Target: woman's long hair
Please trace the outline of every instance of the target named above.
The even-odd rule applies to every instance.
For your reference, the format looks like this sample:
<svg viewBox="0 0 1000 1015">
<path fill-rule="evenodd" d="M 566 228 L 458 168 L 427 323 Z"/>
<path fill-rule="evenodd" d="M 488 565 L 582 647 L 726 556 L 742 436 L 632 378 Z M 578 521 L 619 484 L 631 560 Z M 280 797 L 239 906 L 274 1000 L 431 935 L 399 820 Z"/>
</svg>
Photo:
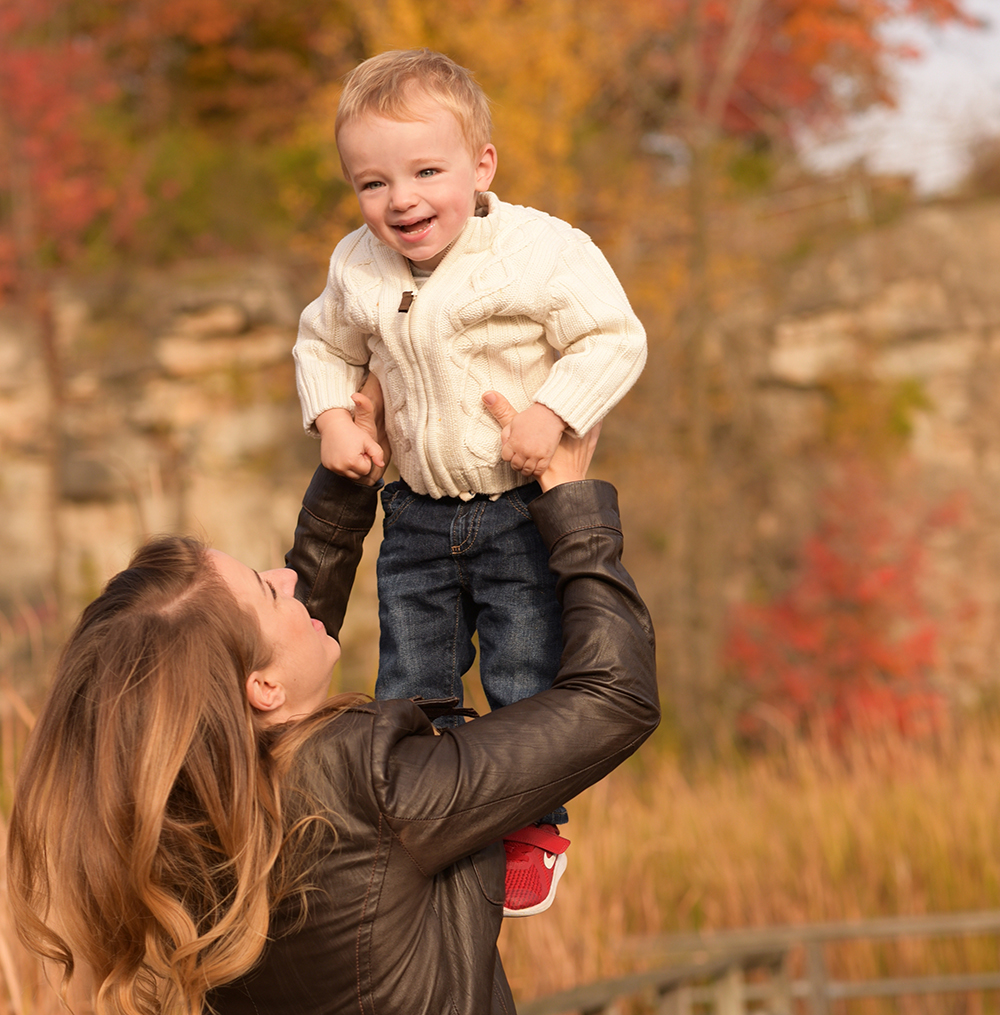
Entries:
<svg viewBox="0 0 1000 1015">
<path fill-rule="evenodd" d="M 163 537 L 144 546 L 83 613 L 60 658 L 52 688 L 21 762 L 9 835 L 9 882 L 15 917 L 23 940 L 34 951 L 63 965 L 64 994 L 78 960 L 94 971 L 97 1011 L 117 1013 L 201 1012 L 206 991 L 247 971 L 258 960 L 266 940 L 270 909 L 277 897 L 303 887 L 278 854 L 289 830 L 283 828 L 279 768 L 266 748 L 245 693 L 246 676 L 268 664 L 270 651 L 251 612 L 242 608 L 216 572 L 199 542 L 181 537 Z"/>
</svg>

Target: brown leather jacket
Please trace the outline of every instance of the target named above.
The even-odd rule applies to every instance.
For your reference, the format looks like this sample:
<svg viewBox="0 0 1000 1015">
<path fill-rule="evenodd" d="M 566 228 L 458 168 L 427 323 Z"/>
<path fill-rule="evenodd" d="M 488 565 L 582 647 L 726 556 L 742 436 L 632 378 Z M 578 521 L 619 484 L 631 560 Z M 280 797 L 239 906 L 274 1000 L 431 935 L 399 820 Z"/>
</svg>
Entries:
<svg viewBox="0 0 1000 1015">
<path fill-rule="evenodd" d="M 631 755 L 656 727 L 659 717 L 652 630 L 647 611 L 620 559 L 622 540 L 614 488 L 604 482 L 588 481 L 555 487 L 529 506 L 550 551 L 563 607 L 564 651 L 559 676 L 549 690 L 435 736 L 425 710 L 412 700 L 363 703 L 335 717 L 307 742 L 297 759 L 295 786 L 326 809 L 334 829 L 310 873 L 313 891 L 303 924 L 295 927 L 292 907 L 280 906 L 272 918 L 272 939 L 258 968 L 238 981 L 210 993 L 208 1001 L 220 1015 L 342 1015 L 497 1015 L 516 1011 L 497 950 L 504 893 L 504 854 L 499 838 L 590 786 Z M 288 564 L 300 574 L 300 596 L 332 633 L 338 633 L 364 538 L 374 519 L 376 494 L 319 469 L 307 491 Z"/>
</svg>

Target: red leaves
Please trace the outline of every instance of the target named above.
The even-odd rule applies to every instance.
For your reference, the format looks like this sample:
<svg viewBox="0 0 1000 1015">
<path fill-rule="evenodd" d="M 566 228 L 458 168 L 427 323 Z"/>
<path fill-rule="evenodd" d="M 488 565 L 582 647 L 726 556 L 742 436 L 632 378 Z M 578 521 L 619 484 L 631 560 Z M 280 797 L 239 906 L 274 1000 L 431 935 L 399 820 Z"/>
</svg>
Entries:
<svg viewBox="0 0 1000 1015">
<path fill-rule="evenodd" d="M 774 0 L 663 0 L 644 14 L 650 33 L 661 33 L 666 51 L 678 54 L 667 69 L 659 52 L 660 74 L 651 59 L 646 70 L 652 79 L 681 76 L 681 67 L 691 59 L 680 54 L 678 48 L 694 47 L 698 95 L 688 97 L 703 116 L 721 115 L 721 127 L 730 133 L 785 133 L 800 120 L 845 112 L 845 106 L 862 108 L 874 101 L 888 98 L 882 58 L 889 53 L 900 55 L 901 49 L 890 44 L 881 29 L 903 13 L 940 22 L 952 20 L 971 23 L 958 0 L 907 0 L 905 7 L 895 0 Z M 710 109 L 712 92 L 721 86 L 726 96 L 719 115 Z"/>
<path fill-rule="evenodd" d="M 742 732 L 756 738 L 764 732 L 764 717 L 776 710 L 796 731 L 820 733 L 839 743 L 846 732 L 892 727 L 906 735 L 919 735 L 934 729 L 944 717 L 944 700 L 932 687 L 940 629 L 926 598 L 925 542 L 933 531 L 955 524 L 957 507 L 954 501 L 923 510 L 913 503 L 897 504 L 871 470 L 856 465 L 844 468 L 838 485 L 824 493 L 818 527 L 800 548 L 798 568 L 786 592 L 766 604 L 743 604 L 733 612 L 725 653 L 729 668 L 744 682 L 752 701 L 739 717 Z"/>
<path fill-rule="evenodd" d="M 173 130 L 224 148 L 235 140 L 250 143 L 294 133 L 303 104 L 316 80 L 312 39 L 322 15 L 294 0 L 106 0 L 81 5 L 68 0 L 0 0 L 0 298 L 37 281 L 41 271 L 75 262 L 87 250 L 106 250 L 137 234 L 137 226 L 158 190 L 154 183 L 166 136 Z"/>
<path fill-rule="evenodd" d="M 0 37 L 0 191 L 7 192 L 9 213 L 0 218 L 0 293 L 16 288 L 25 274 L 48 264 L 67 261 L 78 253 L 90 228 L 102 217 L 129 205 L 115 189 L 112 163 L 113 143 L 98 127 L 100 110 L 116 97 L 117 90 L 90 39 L 54 29 L 45 18 L 47 5 L 31 0 L 0 0 L 0 22 L 7 30 Z"/>
</svg>

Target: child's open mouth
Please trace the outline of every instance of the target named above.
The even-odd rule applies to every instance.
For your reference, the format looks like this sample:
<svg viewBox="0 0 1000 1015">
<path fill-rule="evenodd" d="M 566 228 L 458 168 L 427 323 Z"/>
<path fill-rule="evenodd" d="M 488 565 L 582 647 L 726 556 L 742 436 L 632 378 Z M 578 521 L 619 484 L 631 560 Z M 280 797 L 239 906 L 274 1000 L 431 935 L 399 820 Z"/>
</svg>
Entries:
<svg viewBox="0 0 1000 1015">
<path fill-rule="evenodd" d="M 415 222 L 396 226 L 394 228 L 405 235 L 414 235 L 422 232 L 429 228 L 433 221 L 430 217 Z"/>
</svg>

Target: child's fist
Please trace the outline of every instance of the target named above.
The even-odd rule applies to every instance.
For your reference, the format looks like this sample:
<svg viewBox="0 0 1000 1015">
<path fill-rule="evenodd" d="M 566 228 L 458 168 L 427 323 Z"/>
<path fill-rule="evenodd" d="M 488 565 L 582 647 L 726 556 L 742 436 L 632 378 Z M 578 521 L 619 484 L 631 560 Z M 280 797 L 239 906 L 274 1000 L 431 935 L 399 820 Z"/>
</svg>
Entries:
<svg viewBox="0 0 1000 1015">
<path fill-rule="evenodd" d="M 386 463 L 382 448 L 372 434 L 357 425 L 347 409 L 329 409 L 319 415 L 315 422 L 321 437 L 321 461 L 324 467 L 354 481 L 367 479 L 375 469 L 383 469 Z"/>
<path fill-rule="evenodd" d="M 564 422 L 554 411 L 539 403 L 534 403 L 522 412 L 516 414 L 508 425 L 501 432 L 501 457 L 516 471 L 527 477 L 539 477 L 548 467 L 566 427 Z"/>
</svg>

